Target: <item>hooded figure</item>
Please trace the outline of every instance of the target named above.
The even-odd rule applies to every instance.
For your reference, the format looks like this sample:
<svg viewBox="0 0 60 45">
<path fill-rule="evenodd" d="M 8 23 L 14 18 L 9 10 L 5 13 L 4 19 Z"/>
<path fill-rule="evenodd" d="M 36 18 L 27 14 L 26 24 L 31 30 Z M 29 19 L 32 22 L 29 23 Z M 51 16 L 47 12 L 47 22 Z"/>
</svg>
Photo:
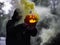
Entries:
<svg viewBox="0 0 60 45">
<path fill-rule="evenodd" d="M 22 16 L 18 16 L 18 12 L 15 10 L 14 14 L 12 18 L 12 20 L 9 20 L 6 26 L 7 33 L 6 40 L 6 45 L 30 45 L 30 36 L 36 36 L 37 32 L 37 29 L 35 27 L 36 24 L 32 26 L 29 25 L 25 22 L 21 24 L 15 25 L 15 23 L 19 21 L 21 17 Z"/>
</svg>

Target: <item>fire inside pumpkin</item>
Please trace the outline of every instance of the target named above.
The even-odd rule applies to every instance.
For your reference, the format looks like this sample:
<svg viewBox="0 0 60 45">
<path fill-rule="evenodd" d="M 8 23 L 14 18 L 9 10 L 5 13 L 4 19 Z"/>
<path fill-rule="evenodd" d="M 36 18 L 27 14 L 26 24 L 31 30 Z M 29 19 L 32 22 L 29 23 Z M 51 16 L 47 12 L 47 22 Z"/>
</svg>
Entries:
<svg viewBox="0 0 60 45">
<path fill-rule="evenodd" d="M 35 25 L 38 21 L 38 17 L 36 15 L 30 14 L 32 15 L 28 15 L 26 16 L 24 21 L 26 21 L 24 22 L 30 25 Z"/>
</svg>

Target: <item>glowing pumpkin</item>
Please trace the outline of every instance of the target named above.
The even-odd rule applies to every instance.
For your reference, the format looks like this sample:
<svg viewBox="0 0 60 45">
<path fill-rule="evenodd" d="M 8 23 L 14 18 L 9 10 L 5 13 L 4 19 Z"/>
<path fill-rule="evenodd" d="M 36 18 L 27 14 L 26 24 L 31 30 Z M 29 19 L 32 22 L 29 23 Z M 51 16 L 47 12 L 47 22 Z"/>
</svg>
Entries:
<svg viewBox="0 0 60 45">
<path fill-rule="evenodd" d="M 26 23 L 29 25 L 35 25 L 38 21 L 38 17 L 36 15 L 30 14 L 32 15 L 28 15 L 26 16 L 24 22 L 25 20 L 25 24 Z"/>
</svg>

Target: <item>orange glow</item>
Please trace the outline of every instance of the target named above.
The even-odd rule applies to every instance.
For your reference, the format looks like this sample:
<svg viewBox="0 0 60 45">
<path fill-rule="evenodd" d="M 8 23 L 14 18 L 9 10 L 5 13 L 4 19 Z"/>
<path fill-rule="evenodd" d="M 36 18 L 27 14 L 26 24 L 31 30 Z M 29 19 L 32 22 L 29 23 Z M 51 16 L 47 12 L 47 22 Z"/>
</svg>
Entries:
<svg viewBox="0 0 60 45">
<path fill-rule="evenodd" d="M 29 25 L 34 25 L 38 22 L 38 18 L 37 15 L 33 14 L 29 14 L 25 17 L 25 21 L 24 19 L 25 23 L 27 23 Z"/>
<path fill-rule="evenodd" d="M 31 23 L 35 23 L 37 21 L 32 19 L 28 21 Z"/>
</svg>

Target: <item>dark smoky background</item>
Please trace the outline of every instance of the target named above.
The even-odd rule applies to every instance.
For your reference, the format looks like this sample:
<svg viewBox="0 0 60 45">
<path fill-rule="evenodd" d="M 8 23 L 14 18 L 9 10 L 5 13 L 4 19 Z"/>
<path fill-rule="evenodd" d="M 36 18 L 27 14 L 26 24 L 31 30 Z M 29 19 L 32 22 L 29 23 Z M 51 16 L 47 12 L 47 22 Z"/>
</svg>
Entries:
<svg viewBox="0 0 60 45">
<path fill-rule="evenodd" d="M 5 37 L 6 37 L 6 24 L 8 20 L 10 20 L 13 14 L 14 10 L 17 8 L 17 3 L 19 0 L 0 0 L 0 42 L 2 45 L 5 45 Z M 53 15 L 54 16 L 49 18 L 51 21 L 50 22 L 53 24 L 55 23 L 56 24 L 56 21 L 58 24 L 56 25 L 57 27 L 56 30 L 57 30 L 58 27 L 58 30 L 60 30 L 60 28 L 59 27 L 60 26 L 59 22 L 60 23 L 60 0 L 29 0 L 34 2 L 36 6 L 47 7 L 50 8 L 48 10 L 50 9 L 50 14 L 47 15 Z M 32 45 L 40 45 L 40 41 L 39 41 L 40 40 L 40 37 L 38 36 L 40 33 L 38 32 L 37 36 L 36 37 L 32 37 L 32 39 L 34 39 L 34 40 L 31 40 L 32 42 L 31 41 Z M 38 30 L 41 30 L 39 29 L 39 26 L 37 26 L 37 28 Z M 51 22 L 52 21 L 54 20 L 54 22 Z M 42 34 L 41 37 L 44 35 Z M 43 45 L 42 43 L 41 45 Z M 47 14 L 48 12 L 46 13 Z M 59 31 L 56 31 L 59 32 Z M 44 39 L 44 38 L 41 38 Z M 52 20 L 52 19 L 54 19 Z M 37 38 L 39 38 L 37 39 Z M 1 39 L 3 39 L 1 40 Z M 39 24 L 39 23 L 38 23 Z M 58 26 L 59 25 L 59 26 Z M 52 27 L 52 26 L 51 26 Z M 36 41 L 37 41 L 37 42 Z M 35 42 L 36 42 L 36 43 Z"/>
</svg>

